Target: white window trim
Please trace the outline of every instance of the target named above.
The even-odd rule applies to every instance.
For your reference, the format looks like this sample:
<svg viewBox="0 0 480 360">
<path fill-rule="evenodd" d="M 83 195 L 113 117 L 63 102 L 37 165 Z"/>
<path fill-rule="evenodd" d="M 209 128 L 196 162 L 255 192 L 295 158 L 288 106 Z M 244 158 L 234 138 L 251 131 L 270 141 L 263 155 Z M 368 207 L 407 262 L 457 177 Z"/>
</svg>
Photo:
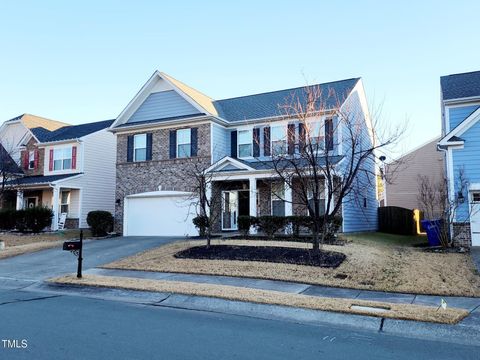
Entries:
<svg viewBox="0 0 480 360">
<path fill-rule="evenodd" d="M 286 155 L 288 152 L 288 127 L 288 123 L 284 123 L 280 124 L 270 125 L 270 152 L 271 156 L 278 155 Z M 283 128 L 284 132 L 284 135 L 283 140 L 274 140 L 277 141 L 284 141 L 285 145 L 284 147 L 285 151 L 282 153 L 278 154 L 274 154 L 273 147 L 273 141 L 274 143 L 273 134 L 273 129 L 276 128 Z"/>
<path fill-rule="evenodd" d="M 237 146 L 237 154 L 238 158 L 245 159 L 252 159 L 253 157 L 253 128 L 246 128 L 240 129 L 242 128 L 238 129 L 237 130 L 237 139 L 238 137 Z M 240 156 L 240 145 L 250 145 L 251 147 L 251 151 L 249 156 Z M 250 142 L 246 143 L 240 143 L 240 132 L 248 132 L 249 134 L 248 138 L 250 139 Z"/>
<path fill-rule="evenodd" d="M 62 206 L 67 206 L 67 217 L 70 211 L 70 198 L 71 194 L 70 190 L 62 190 L 61 192 L 60 190 L 59 201 L 59 214 L 61 214 L 62 213 L 61 208 L 62 210 Z M 63 193 L 67 193 L 67 199 L 66 203 L 62 202 L 62 199 Z"/>
<path fill-rule="evenodd" d="M 191 128 L 185 128 L 183 129 L 178 129 L 176 133 L 176 157 L 179 158 L 187 158 L 192 157 L 191 153 L 191 149 L 190 151 L 190 155 L 188 156 L 184 156 L 180 157 L 179 154 L 179 146 L 182 145 L 190 145 L 191 148 Z M 188 140 L 189 138 L 188 142 L 180 142 L 179 139 L 179 132 L 182 131 L 186 131 L 187 129 L 189 133 Z"/>
<path fill-rule="evenodd" d="M 65 146 L 61 147 L 53 148 L 53 162 L 52 171 L 55 172 L 68 170 L 72 170 L 72 148 L 73 146 L 69 145 L 71 146 Z M 56 150 L 61 151 L 62 154 L 62 158 L 57 159 L 55 158 L 55 154 Z M 70 159 L 70 167 L 68 168 L 64 168 L 64 161 L 68 159 Z M 55 169 L 55 161 L 58 161 L 61 160 L 61 168 L 59 169 Z M 68 148 L 70 156 L 68 157 L 63 157 L 63 156 Z"/>
<path fill-rule="evenodd" d="M 28 169 L 31 170 L 35 169 L 35 150 L 29 150 L 28 157 L 29 157 L 28 162 Z M 30 165 L 33 163 L 33 166 Z"/>
<path fill-rule="evenodd" d="M 143 134 L 136 134 L 134 135 L 133 144 L 133 161 L 135 162 L 139 162 L 146 161 L 147 142 L 147 134 L 145 133 L 141 133 Z M 141 160 L 137 160 L 136 155 L 136 150 L 142 150 L 140 149 L 145 149 L 145 159 Z M 146 138 L 145 139 L 145 147 L 137 147 L 136 144 L 136 139 L 142 137 Z"/>
<path fill-rule="evenodd" d="M 283 199 L 275 194 L 273 190 L 273 184 L 272 182 L 270 191 L 271 205 L 271 214 L 273 217 L 273 202 L 276 201 L 282 202 L 284 205 L 284 213 L 285 215 L 286 211 L 285 205 L 286 204 L 285 197 L 285 188 L 284 184 L 280 184 L 279 186 L 282 186 L 283 190 Z"/>
<path fill-rule="evenodd" d="M 325 180 L 324 183 L 324 189 L 323 193 L 324 207 L 326 212 L 327 206 L 327 197 L 328 199 L 327 192 L 327 185 Z M 310 199 L 313 199 L 313 191 L 312 191 L 309 189 L 308 188 L 307 195 L 307 200 L 309 203 Z M 307 206 L 306 213 L 306 215 L 309 216 L 309 211 Z M 322 200 L 322 197 L 320 197 L 320 200 Z"/>
</svg>

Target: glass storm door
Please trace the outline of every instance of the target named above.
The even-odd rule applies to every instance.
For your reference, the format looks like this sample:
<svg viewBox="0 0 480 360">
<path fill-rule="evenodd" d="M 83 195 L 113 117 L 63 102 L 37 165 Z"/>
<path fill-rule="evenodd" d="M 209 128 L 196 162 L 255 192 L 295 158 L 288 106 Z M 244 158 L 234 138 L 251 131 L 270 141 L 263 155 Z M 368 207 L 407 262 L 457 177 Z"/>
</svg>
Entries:
<svg viewBox="0 0 480 360">
<path fill-rule="evenodd" d="M 238 191 L 222 191 L 222 230 L 237 230 L 238 203 Z"/>
</svg>

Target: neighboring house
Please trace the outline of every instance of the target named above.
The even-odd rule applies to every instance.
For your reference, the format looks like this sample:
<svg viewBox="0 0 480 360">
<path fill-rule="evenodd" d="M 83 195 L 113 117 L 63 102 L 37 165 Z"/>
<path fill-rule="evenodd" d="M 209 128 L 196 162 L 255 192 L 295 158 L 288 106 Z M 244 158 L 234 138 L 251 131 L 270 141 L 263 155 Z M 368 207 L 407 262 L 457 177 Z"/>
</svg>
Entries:
<svg viewBox="0 0 480 360">
<path fill-rule="evenodd" d="M 302 95 L 305 91 L 303 87 L 221 100 L 214 100 L 164 73 L 156 71 L 117 118 L 111 128 L 117 137 L 116 218 L 116 230 L 127 235 L 195 235 L 196 231 L 190 221 L 195 212 L 191 205 L 192 178 L 189 174 L 195 166 L 208 170 L 215 182 L 211 191 L 221 195 L 222 215 L 214 226 L 214 231 L 231 231 L 237 229 L 237 215 L 307 215 L 306 210 L 296 206 L 296 199 L 292 199 L 292 190 L 276 179 L 271 163 L 272 146 L 277 146 L 279 141 L 287 146 L 286 132 L 287 126 L 295 130 L 296 137 L 299 133 L 299 124 L 295 119 L 285 120 L 278 109 L 293 94 Z M 316 85 L 320 87 L 330 109 L 310 121 L 333 121 L 331 111 L 348 106 L 354 107 L 363 126 L 362 131 L 367 141 L 372 142 L 365 95 L 361 79 L 357 78 Z M 377 209 L 376 188 L 374 178 L 370 186 L 363 186 L 361 195 L 351 193 L 342 206 L 343 228 L 344 232 L 375 230 L 377 226 Z M 342 148 L 341 144 L 332 150 L 338 163 L 343 159 Z M 367 164 L 371 173 L 375 174 L 375 165 L 373 160 Z M 275 196 L 279 192 L 284 192 L 282 200 Z M 329 134 L 337 139 L 342 134 Z"/>
<path fill-rule="evenodd" d="M 480 246 L 480 71 L 456 74 L 441 77 L 442 137 L 438 143 L 438 148 L 444 152 L 446 160 L 446 171 L 448 183 L 450 202 L 459 204 L 454 216 L 453 232 L 456 243 L 465 246 Z"/>
<path fill-rule="evenodd" d="M 29 115 L 24 115 L 5 122 L 0 129 L 0 142 L 13 140 L 12 144 L 16 162 L 23 172 L 23 176 L 7 183 L 10 190 L 16 193 L 15 207 L 19 209 L 41 205 L 52 208 L 54 215 L 52 229 L 57 230 L 60 214 L 66 213 L 65 227 L 72 228 L 87 227 L 86 216 L 90 210 L 106 210 L 114 213 L 115 173 L 115 137 L 107 130 L 114 120 L 83 124 L 74 126 Z M 39 122 L 30 121 L 32 118 L 42 120 Z"/>
<path fill-rule="evenodd" d="M 386 180 L 384 183 L 384 196 L 381 206 L 395 206 L 410 209 L 422 209 L 419 199 L 419 179 L 425 177 L 429 179 L 431 183 L 436 183 L 445 177 L 444 155 L 437 150 L 438 137 L 437 137 L 403 155 L 402 157 L 385 165 Z"/>
</svg>

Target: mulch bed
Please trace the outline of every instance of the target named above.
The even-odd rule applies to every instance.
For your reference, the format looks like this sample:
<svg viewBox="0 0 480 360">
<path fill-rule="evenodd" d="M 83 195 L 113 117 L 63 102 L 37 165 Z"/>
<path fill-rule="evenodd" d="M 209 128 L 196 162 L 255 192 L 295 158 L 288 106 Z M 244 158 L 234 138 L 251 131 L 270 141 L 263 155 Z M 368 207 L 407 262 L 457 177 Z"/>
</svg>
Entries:
<svg viewBox="0 0 480 360">
<path fill-rule="evenodd" d="M 313 266 L 331 268 L 337 268 L 345 259 L 347 255 L 337 252 L 325 251 L 321 251 L 317 254 L 312 253 L 311 250 L 298 248 L 257 246 L 218 245 L 213 245 L 208 248 L 205 246 L 198 246 L 189 248 L 173 255 L 177 258 L 191 259 L 225 260 L 256 261 L 291 264 Z"/>
</svg>

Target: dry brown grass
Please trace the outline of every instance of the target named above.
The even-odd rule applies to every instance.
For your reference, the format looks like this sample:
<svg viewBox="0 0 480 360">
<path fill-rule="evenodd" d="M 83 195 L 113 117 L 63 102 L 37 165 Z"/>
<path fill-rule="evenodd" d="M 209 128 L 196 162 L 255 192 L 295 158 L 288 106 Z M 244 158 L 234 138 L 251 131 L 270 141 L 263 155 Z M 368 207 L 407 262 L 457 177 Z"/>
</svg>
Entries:
<svg viewBox="0 0 480 360">
<path fill-rule="evenodd" d="M 155 280 L 121 277 L 116 277 L 93 275 L 86 275 L 81 280 L 72 275 L 62 277 L 49 280 L 56 283 L 91 286 L 171 293 L 219 298 L 238 301 L 277 305 L 326 311 L 356 314 L 407 320 L 452 324 L 457 323 L 468 315 L 468 311 L 462 309 L 450 308 L 445 310 L 434 307 L 406 304 L 401 304 L 359 300 L 353 299 L 328 298 L 272 291 L 222 285 L 162 280 Z M 353 305 L 381 308 L 386 310 L 373 313 L 365 310 L 352 308 Z"/>
<path fill-rule="evenodd" d="M 325 250 L 339 251 L 347 255 L 346 259 L 338 268 L 333 269 L 286 264 L 240 261 L 177 259 L 173 255 L 179 251 L 205 243 L 200 241 L 187 241 L 168 244 L 103 266 L 107 268 L 182 273 L 205 274 L 268 279 L 298 282 L 309 284 L 373 290 L 436 295 L 467 296 L 480 297 L 480 278 L 475 272 L 473 263 L 469 255 L 453 253 L 448 254 L 428 253 L 416 248 L 350 242 L 343 246 L 324 246 Z M 243 240 L 213 240 L 212 244 L 264 245 L 275 246 L 309 247 L 309 244 L 288 242 L 274 242 Z M 339 279 L 337 275 L 346 275 L 346 279 Z"/>
<path fill-rule="evenodd" d="M 79 237 L 80 230 L 76 229 L 68 230 L 50 233 L 30 234 L 26 234 L 6 233 L 0 234 L 0 240 L 5 241 L 5 249 L 0 251 L 0 259 L 38 251 L 55 247 L 61 246 L 62 242 L 69 239 L 75 239 Z M 84 233 L 85 239 L 91 235 L 89 230 L 85 230 Z"/>
</svg>

